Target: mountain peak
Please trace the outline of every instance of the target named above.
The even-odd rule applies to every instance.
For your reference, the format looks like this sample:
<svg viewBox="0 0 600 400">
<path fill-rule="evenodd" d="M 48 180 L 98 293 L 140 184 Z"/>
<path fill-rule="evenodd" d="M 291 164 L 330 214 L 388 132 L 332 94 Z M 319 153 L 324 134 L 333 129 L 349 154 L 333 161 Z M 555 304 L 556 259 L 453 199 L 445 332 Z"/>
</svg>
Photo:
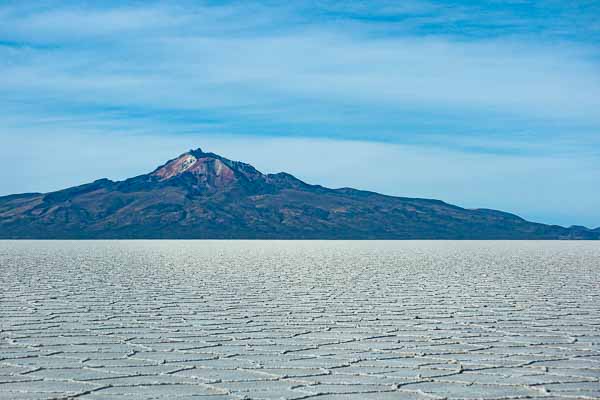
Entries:
<svg viewBox="0 0 600 400">
<path fill-rule="evenodd" d="M 154 171 L 150 175 L 156 178 L 160 181 L 165 181 L 180 177 L 192 178 L 192 182 L 211 188 L 222 188 L 231 185 L 240 180 L 255 180 L 265 176 L 250 165 L 240 162 L 229 160 L 214 153 L 204 152 L 201 148 L 197 148 L 182 154 L 176 158 L 169 161 Z"/>
<path fill-rule="evenodd" d="M 164 165 L 153 172 L 151 175 L 157 177 L 161 181 L 165 181 L 183 175 L 193 175 L 197 180 L 212 186 L 223 186 L 235 180 L 235 172 L 218 157 L 205 153 L 199 149 L 187 152 L 174 159 L 169 161 Z"/>
</svg>

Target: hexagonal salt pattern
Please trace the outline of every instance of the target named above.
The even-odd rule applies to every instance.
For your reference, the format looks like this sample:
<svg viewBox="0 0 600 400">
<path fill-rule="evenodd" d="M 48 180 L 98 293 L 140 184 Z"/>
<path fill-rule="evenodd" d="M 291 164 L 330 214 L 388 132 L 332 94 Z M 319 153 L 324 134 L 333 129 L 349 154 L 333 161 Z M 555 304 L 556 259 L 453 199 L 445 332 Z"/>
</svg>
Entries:
<svg viewBox="0 0 600 400">
<path fill-rule="evenodd" d="M 161 241 L 18 242 L 0 241 L 0 399 L 202 399 L 335 399 L 548 398 L 600 398 L 600 242 L 441 242 Z"/>
</svg>

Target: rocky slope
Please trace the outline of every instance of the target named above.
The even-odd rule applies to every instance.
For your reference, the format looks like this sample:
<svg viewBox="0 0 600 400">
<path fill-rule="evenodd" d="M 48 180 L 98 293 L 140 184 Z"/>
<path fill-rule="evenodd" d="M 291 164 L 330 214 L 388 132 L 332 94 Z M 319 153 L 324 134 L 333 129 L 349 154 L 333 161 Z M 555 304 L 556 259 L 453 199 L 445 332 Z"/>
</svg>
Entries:
<svg viewBox="0 0 600 400">
<path fill-rule="evenodd" d="M 250 165 L 197 149 L 186 153 L 168 162 L 151 173 L 116 182 L 107 179 L 47 194 L 35 193 L 0 197 L 0 238 L 87 238 L 225 238 L 314 239 L 600 239 L 600 229 L 592 230 L 582 227 L 567 228 L 529 222 L 515 215 L 488 209 L 465 209 L 436 200 L 395 197 L 347 188 L 333 189 L 307 184 L 286 173 L 263 174 Z"/>
</svg>

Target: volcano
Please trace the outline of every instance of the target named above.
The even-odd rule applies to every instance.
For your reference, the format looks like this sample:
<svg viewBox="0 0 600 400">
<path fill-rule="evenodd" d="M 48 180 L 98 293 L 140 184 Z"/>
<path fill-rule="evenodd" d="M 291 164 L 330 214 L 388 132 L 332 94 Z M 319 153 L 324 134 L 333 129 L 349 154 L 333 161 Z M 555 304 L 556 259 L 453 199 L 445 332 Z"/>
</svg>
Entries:
<svg viewBox="0 0 600 400">
<path fill-rule="evenodd" d="M 529 222 L 513 214 L 489 209 L 466 209 L 437 200 L 388 196 L 376 193 L 348 188 L 333 189 L 306 183 L 287 173 L 263 174 L 250 165 L 197 149 L 185 153 L 147 174 L 116 182 L 106 179 L 50 193 L 30 193 L 0 197 L 0 238 L 5 239 L 600 239 L 600 229 L 593 230 L 582 227 L 565 227 Z"/>
</svg>

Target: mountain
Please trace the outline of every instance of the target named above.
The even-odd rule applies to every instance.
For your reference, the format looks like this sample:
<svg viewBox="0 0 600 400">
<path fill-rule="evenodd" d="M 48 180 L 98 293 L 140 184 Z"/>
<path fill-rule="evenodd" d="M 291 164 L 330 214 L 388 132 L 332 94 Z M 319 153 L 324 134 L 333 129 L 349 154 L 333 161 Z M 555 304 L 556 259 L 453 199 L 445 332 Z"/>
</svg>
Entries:
<svg viewBox="0 0 600 400">
<path fill-rule="evenodd" d="M 306 183 L 287 173 L 263 174 L 250 165 L 196 149 L 171 160 L 150 173 L 118 182 L 106 179 L 46 194 L 34 193 L 0 197 L 0 238 L 68 239 L 127 238 L 252 238 L 279 239 L 600 239 L 600 229 L 592 230 L 582 227 L 561 227 L 529 222 L 513 214 L 487 209 L 465 209 L 436 200 L 396 197 L 348 188 L 332 189 Z"/>
</svg>

